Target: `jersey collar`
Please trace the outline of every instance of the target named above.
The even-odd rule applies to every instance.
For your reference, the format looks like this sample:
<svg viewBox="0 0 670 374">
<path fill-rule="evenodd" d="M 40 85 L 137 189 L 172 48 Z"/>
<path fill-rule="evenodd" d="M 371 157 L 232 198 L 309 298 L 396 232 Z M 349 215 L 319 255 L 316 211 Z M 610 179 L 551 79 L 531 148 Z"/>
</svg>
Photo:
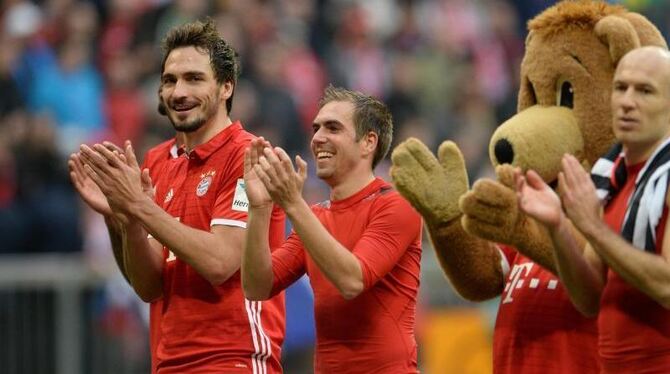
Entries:
<svg viewBox="0 0 670 374">
<path fill-rule="evenodd" d="M 200 160 L 204 160 L 206 159 L 217 150 L 223 146 L 237 133 L 243 130 L 243 128 L 240 121 L 236 121 L 217 134 L 207 142 L 196 146 L 189 154 L 189 158 L 196 158 Z M 184 152 L 183 148 L 179 149 L 180 154 Z"/>
<path fill-rule="evenodd" d="M 333 210 L 345 209 L 374 194 L 387 184 L 384 180 L 376 176 L 369 184 L 359 191 L 352 195 L 346 198 L 339 200 L 330 201 L 330 209 Z"/>
</svg>

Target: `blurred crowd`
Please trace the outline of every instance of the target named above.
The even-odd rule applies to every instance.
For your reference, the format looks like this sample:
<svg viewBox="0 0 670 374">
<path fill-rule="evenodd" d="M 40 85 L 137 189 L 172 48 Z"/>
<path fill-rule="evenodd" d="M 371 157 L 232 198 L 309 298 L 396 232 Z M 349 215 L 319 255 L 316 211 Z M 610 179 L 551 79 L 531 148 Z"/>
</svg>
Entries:
<svg viewBox="0 0 670 374">
<path fill-rule="evenodd" d="M 82 203 L 70 183 L 66 159 L 82 143 L 131 140 L 139 154 L 174 135 L 170 122 L 156 111 L 161 57 L 160 41 L 170 27 L 207 16 L 215 20 L 223 37 L 238 51 L 243 71 L 236 89 L 231 117 L 242 121 L 246 128 L 310 162 L 309 145 L 311 126 L 323 88 L 330 83 L 371 94 L 384 100 L 392 110 L 395 126 L 394 145 L 412 135 L 434 150 L 446 138 L 454 140 L 464 153 L 471 181 L 481 176 L 492 176 L 488 154 L 488 139 L 496 127 L 515 112 L 519 65 L 524 51 L 525 23 L 555 1 L 545 0 L 68 0 L 3 0 L 0 6 L 0 254 L 45 253 L 82 253 L 92 268 L 105 277 L 116 277 L 116 282 L 107 282 L 102 308 L 113 312 L 104 314 L 113 328 L 138 334 L 136 327 L 119 328 L 127 313 L 116 313 L 108 305 L 127 306 L 137 301 L 116 270 L 104 221 Z M 449 291 L 431 250 L 425 250 L 421 283 L 440 287 L 422 287 L 423 305 L 453 305 L 465 303 Z M 302 292 L 293 299 L 307 303 L 290 304 L 288 348 L 314 338 L 312 330 L 298 331 L 309 325 L 309 298 L 297 287 L 289 292 Z M 645 14 L 668 37 L 670 29 L 670 2 L 663 0 L 626 0 L 623 5 Z M 326 199 L 324 186 L 312 173 L 305 187 L 308 203 Z M 389 159 L 378 166 L 377 173 L 387 178 Z M 137 349 L 138 360 L 146 365 L 146 352 Z M 304 353 L 304 367 L 311 366 L 310 353 Z"/>
<path fill-rule="evenodd" d="M 156 111 L 161 52 L 160 42 L 169 27 L 206 16 L 215 19 L 222 35 L 239 53 L 243 69 L 235 94 L 232 117 L 241 120 L 246 128 L 287 149 L 290 154 L 307 154 L 312 121 L 322 89 L 329 83 L 369 93 L 385 100 L 394 115 L 396 143 L 414 135 L 434 149 L 446 138 L 456 141 L 463 151 L 471 178 L 490 174 L 487 147 L 491 132 L 515 111 L 518 69 L 523 52 L 526 21 L 554 1 L 532 0 L 209 0 L 4 0 L 0 12 L 0 253 L 71 252 L 83 251 L 104 268 L 113 269 L 105 227 L 100 218 L 84 208 L 69 183 L 66 159 L 83 142 L 131 140 L 141 152 L 174 135 L 170 122 Z M 624 4 L 648 15 L 666 35 L 670 22 L 670 6 L 667 1 L 631 0 Z M 312 203 L 324 198 L 322 184 L 311 178 L 305 190 Z M 384 176 L 388 169 L 388 160 L 377 171 Z"/>
</svg>

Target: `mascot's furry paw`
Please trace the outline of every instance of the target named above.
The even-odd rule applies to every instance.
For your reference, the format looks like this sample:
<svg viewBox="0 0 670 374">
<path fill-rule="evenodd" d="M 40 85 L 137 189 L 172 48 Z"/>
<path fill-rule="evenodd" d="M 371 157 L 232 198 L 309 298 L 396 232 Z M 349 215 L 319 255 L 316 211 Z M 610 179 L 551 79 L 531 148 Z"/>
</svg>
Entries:
<svg viewBox="0 0 670 374">
<path fill-rule="evenodd" d="M 497 166 L 496 171 L 498 181 L 487 179 L 478 180 L 473 186 L 473 188 L 460 198 L 459 205 L 463 215 L 461 221 L 464 228 L 468 233 L 494 242 L 507 244 L 516 245 L 525 229 L 524 224 L 527 217 L 519 210 L 516 193 L 514 187 L 514 168 L 508 164 Z"/>
<path fill-rule="evenodd" d="M 424 218 L 429 225 L 439 225 L 451 221 L 461 215 L 458 205 L 458 198 L 467 192 L 468 186 L 468 179 L 462 154 L 454 142 L 446 141 L 441 144 L 438 151 L 437 159 L 422 142 L 414 138 L 410 138 L 397 146 L 392 153 L 392 161 L 393 165 L 390 173 L 396 188 Z"/>
</svg>

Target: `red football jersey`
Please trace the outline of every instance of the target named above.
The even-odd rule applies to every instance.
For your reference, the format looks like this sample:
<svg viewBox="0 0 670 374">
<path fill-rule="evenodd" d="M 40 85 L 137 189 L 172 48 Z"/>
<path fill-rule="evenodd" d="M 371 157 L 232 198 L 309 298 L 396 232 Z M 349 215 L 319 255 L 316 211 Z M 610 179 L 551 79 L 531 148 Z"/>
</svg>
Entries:
<svg viewBox="0 0 670 374">
<path fill-rule="evenodd" d="M 285 325 L 283 294 L 265 302 L 254 302 L 245 300 L 238 271 L 223 284 L 215 288 L 189 265 L 164 247 L 163 293 L 160 323 L 152 323 L 152 328 L 160 328 L 158 345 L 156 351 L 158 373 L 212 372 L 231 373 L 281 373 L 280 357 Z M 166 211 L 184 224 L 199 229 L 209 231 L 212 225 L 225 225 L 245 228 L 248 208 L 243 178 L 243 152 L 254 136 L 244 131 L 239 122 L 235 122 L 206 143 L 198 146 L 188 154 L 181 152 L 178 158 L 169 162 L 154 182 L 156 186 L 156 202 Z M 270 246 L 275 247 L 283 241 L 284 214 L 276 208 L 273 212 L 270 233 Z"/>
<path fill-rule="evenodd" d="M 353 300 L 345 300 L 309 256 L 297 234 L 292 233 L 284 244 L 273 255 L 274 293 L 282 290 L 306 272 L 314 292 L 316 335 L 315 373 L 417 373 L 417 346 L 414 334 L 417 290 L 418 292 L 421 251 L 421 218 L 404 199 L 385 182 L 377 178 L 362 190 L 346 199 L 318 204 L 311 208 L 319 220 L 334 238 L 357 257 L 361 265 L 365 290 Z"/>
<path fill-rule="evenodd" d="M 575 309 L 561 283 L 553 274 L 512 249 L 507 247 L 502 247 L 504 253 L 503 260 L 503 268 L 509 270 L 500 303 L 494 331 L 493 358 L 494 373 L 526 374 L 569 373 L 599 373 L 597 349 L 597 330 L 595 318 L 586 318 Z"/>
<path fill-rule="evenodd" d="M 645 294 L 630 285 L 614 271 L 608 268 L 607 281 L 602 295 L 598 320 L 600 334 L 599 347 L 604 373 L 670 373 L 670 312 Z M 608 204 L 605 209 L 604 220 L 612 230 L 620 233 L 628 202 L 634 190 L 634 183 L 644 163 L 629 166 L 627 181 L 620 191 Z M 666 204 L 656 230 L 656 253 L 660 255 L 664 234 L 664 229 L 667 222 L 668 208 Z"/>
<path fill-rule="evenodd" d="M 141 166 L 142 171 L 147 167 L 155 187 L 155 181 L 162 172 L 168 161 L 177 159 L 178 153 L 178 148 L 175 139 L 173 139 L 163 142 L 147 151 Z M 156 374 L 156 350 L 160 337 L 160 318 L 162 311 L 162 299 L 154 300 L 150 305 L 150 334 L 149 339 L 151 358 L 151 372 Z"/>
</svg>

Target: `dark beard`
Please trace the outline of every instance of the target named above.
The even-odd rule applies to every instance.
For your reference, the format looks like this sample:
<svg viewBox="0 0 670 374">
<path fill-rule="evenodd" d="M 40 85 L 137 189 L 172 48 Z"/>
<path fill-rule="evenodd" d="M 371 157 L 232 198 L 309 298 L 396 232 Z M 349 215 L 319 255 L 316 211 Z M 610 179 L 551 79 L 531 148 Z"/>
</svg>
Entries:
<svg viewBox="0 0 670 374">
<path fill-rule="evenodd" d="M 177 132 L 181 132 L 188 133 L 194 132 L 201 128 L 206 122 L 206 118 L 197 118 L 193 121 L 179 124 L 175 123 L 170 117 L 170 120 L 174 128 Z"/>
<path fill-rule="evenodd" d="M 168 112 L 168 118 L 177 132 L 190 133 L 194 132 L 200 129 L 203 125 L 217 114 L 218 108 L 215 106 L 210 106 L 205 113 L 201 116 L 196 118 L 189 122 L 176 123 L 171 114 Z"/>
</svg>

